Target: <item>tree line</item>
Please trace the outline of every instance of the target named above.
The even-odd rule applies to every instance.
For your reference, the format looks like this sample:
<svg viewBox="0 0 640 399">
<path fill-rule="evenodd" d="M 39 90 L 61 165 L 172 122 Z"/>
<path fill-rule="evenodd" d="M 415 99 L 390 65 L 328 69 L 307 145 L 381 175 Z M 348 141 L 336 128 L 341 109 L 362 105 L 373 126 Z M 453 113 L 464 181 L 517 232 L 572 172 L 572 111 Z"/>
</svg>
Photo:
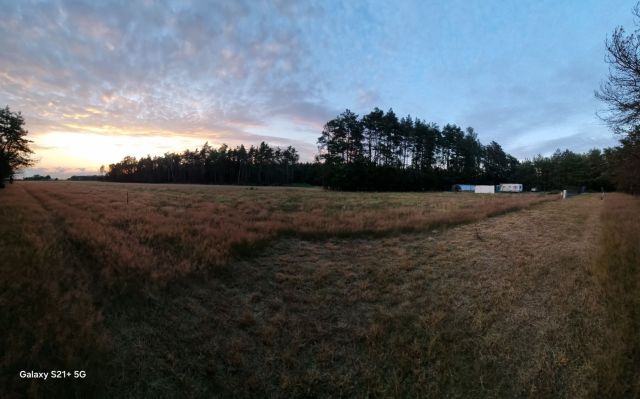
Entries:
<svg viewBox="0 0 640 399">
<path fill-rule="evenodd" d="M 447 190 L 454 184 L 466 183 L 473 184 L 523 183 L 526 189 L 549 190 L 584 187 L 591 190 L 616 189 L 638 194 L 640 183 L 640 128 L 629 129 L 622 138 L 620 146 L 603 150 L 594 149 L 584 154 L 558 150 L 551 156 L 537 156 L 530 160 L 520 161 L 508 154 L 495 141 L 483 146 L 472 128 L 463 129 L 450 123 L 442 128 L 408 116 L 398 119 L 392 110 L 384 112 L 376 108 L 361 118 L 348 110 L 327 122 L 318 141 L 320 150 L 315 162 L 299 163 L 299 153 L 292 146 L 282 149 L 265 143 L 247 148 L 243 145 L 231 148 L 226 145 L 215 148 L 206 143 L 199 149 L 137 159 L 129 156 L 100 170 L 105 180 L 127 182 L 269 185 L 303 184 L 322 185 L 326 188 L 348 190 Z M 0 185 L 22 167 L 32 165 L 31 154 L 22 116 L 6 107 L 0 110 Z M 39 176 L 30 179 L 43 179 Z"/>
<path fill-rule="evenodd" d="M 53 180 L 50 175 L 46 175 L 44 176 L 37 174 L 34 175 L 29 177 L 26 177 L 22 180 L 29 181 L 49 181 Z M 57 178 L 54 180 L 58 180 Z"/>
<path fill-rule="evenodd" d="M 469 127 L 464 130 L 455 124 L 448 124 L 443 127 L 409 116 L 398 118 L 392 109 L 385 112 L 376 108 L 369 113 L 361 117 L 347 109 L 335 118 L 326 123 L 318 140 L 320 153 L 317 158 L 323 165 L 323 180 L 325 187 L 344 190 L 437 190 L 448 189 L 454 184 L 477 184 L 522 183 L 529 189 L 550 190 L 571 187 L 596 190 L 612 188 L 610 168 L 613 158 L 611 150 L 593 150 L 585 154 L 578 154 L 567 150 L 563 152 L 559 151 L 548 157 L 538 156 L 531 160 L 520 161 L 508 153 L 494 140 L 485 146 L 480 142 L 473 128 Z"/>
<path fill-rule="evenodd" d="M 618 149 L 610 148 L 603 151 L 595 149 L 583 154 L 558 150 L 550 156 L 537 156 L 530 160 L 520 161 L 508 154 L 495 141 L 485 146 L 480 143 L 471 127 L 463 131 L 453 124 L 440 129 L 435 125 L 418 122 L 417 127 L 427 126 L 427 137 L 418 134 L 408 135 L 414 142 L 408 144 L 395 138 L 395 148 L 380 149 L 367 144 L 359 145 L 347 136 L 339 142 L 325 129 L 320 140 L 325 140 L 335 149 L 340 149 L 340 153 L 321 150 L 314 162 L 300 163 L 297 151 L 291 146 L 284 150 L 263 143 L 248 150 L 243 145 L 233 148 L 223 145 L 217 149 L 206 144 L 199 149 L 142 158 L 128 157 L 103 169 L 105 180 L 123 182 L 265 185 L 282 185 L 293 184 L 322 185 L 326 188 L 342 190 L 449 190 L 453 184 L 494 184 L 510 182 L 523 184 L 526 190 L 588 189 L 594 191 L 615 189 L 620 155 Z M 337 126 L 344 113 L 326 125 Z M 377 137 L 372 143 L 384 143 L 393 141 Z M 363 132 L 361 143 L 368 143 L 368 135 Z M 416 135 L 423 142 L 416 145 Z M 87 177 L 75 177 L 71 180 L 81 180 Z M 410 125 L 405 121 L 405 129 Z"/>
<path fill-rule="evenodd" d="M 105 173 L 105 180 L 127 182 L 179 183 L 256 185 L 273 185 L 290 184 L 296 182 L 294 173 L 299 160 L 299 153 L 291 146 L 284 149 L 273 147 L 262 141 L 260 145 L 247 148 L 243 145 L 230 149 L 226 144 L 216 149 L 206 143 L 200 148 L 193 151 L 187 150 L 181 153 L 167 153 L 162 156 L 149 156 L 138 159 L 130 156 L 125 157 L 122 161 L 109 165 L 107 170 L 101 166 L 101 173 Z"/>
</svg>

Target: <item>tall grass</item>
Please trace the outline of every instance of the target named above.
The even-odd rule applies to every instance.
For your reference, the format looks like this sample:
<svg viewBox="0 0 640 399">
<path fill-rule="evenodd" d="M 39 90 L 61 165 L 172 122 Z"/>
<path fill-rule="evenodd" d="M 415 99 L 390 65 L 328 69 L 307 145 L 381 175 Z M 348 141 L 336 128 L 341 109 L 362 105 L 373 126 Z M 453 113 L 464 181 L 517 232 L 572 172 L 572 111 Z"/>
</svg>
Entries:
<svg viewBox="0 0 640 399">
<path fill-rule="evenodd" d="M 601 216 L 601 233 L 598 252 L 595 262 L 595 274 L 600 284 L 609 312 L 611 327 L 613 334 L 606 351 L 607 355 L 602 364 L 601 385 L 603 396 L 616 397 L 640 397 L 640 198 L 619 194 L 612 194 L 606 200 L 606 207 Z"/>
<path fill-rule="evenodd" d="M 589 249 L 596 234 L 584 227 L 594 225 L 603 204 L 594 195 L 547 205 L 444 231 L 325 241 L 283 239 L 253 259 L 234 262 L 222 279 L 213 274 L 176 280 L 146 305 L 130 308 L 113 329 L 116 344 L 129 350 L 119 352 L 117 364 L 138 373 L 128 373 L 112 395 L 117 397 L 129 392 L 157 397 L 167 392 L 202 397 L 423 397 L 480 398 L 595 398 L 594 352 L 603 352 L 607 312 L 598 299 L 596 282 L 584 272 L 591 263 Z"/>
<path fill-rule="evenodd" d="M 341 236 L 382 235 L 431 229 L 439 226 L 470 222 L 552 199 L 548 196 L 528 195 L 481 196 L 470 194 L 333 193 L 306 189 L 259 189 L 100 184 L 46 183 L 16 183 L 0 194 L 0 326 L 2 333 L 0 344 L 3 395 L 19 397 L 90 397 L 96 385 L 101 385 L 100 370 L 116 371 L 107 356 L 122 349 L 113 348 L 103 315 L 129 314 L 125 308 L 145 307 L 121 295 L 131 291 L 139 293 L 150 286 L 168 286 L 198 269 L 224 267 L 232 256 L 285 235 L 319 238 Z M 91 375 L 81 383 L 23 381 L 16 377 L 19 370 L 48 370 L 52 369 L 91 369 Z M 242 328 L 250 328 L 256 322 L 251 315 L 242 320 Z M 132 365 L 124 364 L 119 372 L 132 372 Z M 238 354 L 230 345 L 229 359 Z"/>
<path fill-rule="evenodd" d="M 379 235 L 418 231 L 439 226 L 470 222 L 556 198 L 542 195 L 525 195 L 483 196 L 471 194 L 395 194 L 329 193 L 318 190 L 292 189 L 271 189 L 249 190 L 241 188 L 169 188 L 165 186 L 92 184 L 39 183 L 23 185 L 24 190 L 39 201 L 45 209 L 59 220 L 60 226 L 76 246 L 85 248 L 92 256 L 106 282 L 114 282 L 124 276 L 136 279 L 142 277 L 161 282 L 199 269 L 225 265 L 231 255 L 242 254 L 282 235 L 312 238 L 327 238 L 339 236 Z"/>
<path fill-rule="evenodd" d="M 35 202 L 28 199 L 22 189 L 6 189 L 2 194 L 0 212 L 0 326 L 3 335 L 0 341 L 0 385 L 3 397 L 44 397 L 51 396 L 68 397 L 87 395 L 93 388 L 96 378 L 80 383 L 25 381 L 18 379 L 19 370 L 85 370 L 89 367 L 96 370 L 107 341 L 102 329 L 102 315 L 94 302 L 86 272 L 63 238 L 53 227 L 46 211 Z"/>
</svg>

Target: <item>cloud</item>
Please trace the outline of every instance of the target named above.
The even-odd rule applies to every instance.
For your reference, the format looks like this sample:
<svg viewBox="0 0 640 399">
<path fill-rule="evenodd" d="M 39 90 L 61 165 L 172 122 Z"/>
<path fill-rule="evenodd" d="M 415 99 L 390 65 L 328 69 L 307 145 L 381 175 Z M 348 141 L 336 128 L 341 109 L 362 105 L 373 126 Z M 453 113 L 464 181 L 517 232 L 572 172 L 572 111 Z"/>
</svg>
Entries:
<svg viewBox="0 0 640 399">
<path fill-rule="evenodd" d="M 357 90 L 356 103 L 361 108 L 371 108 L 375 106 L 381 101 L 380 94 L 376 90 L 361 88 Z"/>
<path fill-rule="evenodd" d="M 295 2 L 279 1 L 273 4 L 242 1 L 224 2 L 201 2 L 188 5 L 170 2 L 147 2 L 115 3 L 84 1 L 52 1 L 48 2 L 19 2 L 8 4 L 0 24 L 0 55 L 3 61 L 0 71 L 0 101 L 24 112 L 33 135 L 50 131 L 91 132 L 112 136 L 162 133 L 192 136 L 214 137 L 219 141 L 243 141 L 249 144 L 268 136 L 271 118 L 283 116 L 304 125 L 318 126 L 330 114 L 322 96 L 323 80 L 314 75 L 310 50 L 301 33 L 304 23 L 319 10 Z M 263 134 L 252 133 L 257 127 Z"/>
<path fill-rule="evenodd" d="M 609 134 L 606 127 L 593 123 L 598 105 L 592 93 L 606 74 L 606 66 L 602 61 L 602 40 L 629 9 L 595 4 L 577 8 L 567 3 L 546 7 L 506 7 L 494 0 L 473 6 L 462 2 L 393 3 L 387 2 L 303 2 L 291 0 L 255 1 L 246 0 L 185 2 L 169 0 L 152 1 L 25 0 L 4 3 L 0 29 L 0 105 L 23 111 L 33 140 L 52 132 L 104 135 L 122 143 L 134 137 L 164 135 L 169 139 L 254 144 L 262 140 L 304 146 L 310 161 L 321 126 L 345 108 L 367 112 L 375 106 L 439 122 L 473 126 L 484 143 L 496 139 L 506 150 L 533 149 L 578 132 L 605 141 Z M 575 11 L 581 13 L 581 18 L 558 18 Z"/>
<path fill-rule="evenodd" d="M 544 85 L 539 81 L 531 81 L 526 76 L 516 82 L 505 80 L 497 80 L 487 84 L 470 98 L 469 104 L 460 119 L 475 127 L 483 141 L 494 140 L 502 144 L 504 148 L 521 157 L 530 157 L 540 152 L 548 154 L 557 149 L 556 145 L 576 151 L 588 150 L 594 146 L 612 145 L 611 134 L 608 128 L 598 120 L 595 114 L 600 104 L 594 97 L 592 87 L 584 82 L 596 82 L 598 78 L 598 70 L 574 62 L 566 64 L 549 66 L 545 72 Z"/>
<path fill-rule="evenodd" d="M 539 154 L 544 155 L 550 155 L 557 150 L 562 150 L 569 149 L 575 152 L 582 153 L 594 148 L 600 149 L 614 146 L 618 144 L 618 138 L 612 134 L 608 136 L 596 136 L 590 135 L 586 132 L 581 132 L 561 137 L 558 137 L 550 139 L 537 141 L 533 141 L 528 144 L 515 147 L 511 149 L 512 154 L 521 159 L 527 158 L 531 159 L 534 156 Z"/>
<path fill-rule="evenodd" d="M 313 128 L 315 131 L 319 131 L 326 122 L 335 116 L 337 112 L 322 104 L 301 100 L 299 102 L 280 104 L 274 101 L 271 110 L 272 115 L 282 116 L 286 117 L 293 122 L 304 126 Z"/>
</svg>

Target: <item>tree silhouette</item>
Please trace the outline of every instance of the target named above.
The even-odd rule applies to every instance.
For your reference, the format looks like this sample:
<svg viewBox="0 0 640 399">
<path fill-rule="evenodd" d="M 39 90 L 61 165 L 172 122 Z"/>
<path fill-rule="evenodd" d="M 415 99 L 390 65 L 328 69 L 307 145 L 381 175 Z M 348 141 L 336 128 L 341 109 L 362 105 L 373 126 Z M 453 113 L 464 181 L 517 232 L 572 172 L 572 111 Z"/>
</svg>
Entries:
<svg viewBox="0 0 640 399">
<path fill-rule="evenodd" d="M 620 146 L 605 150 L 604 155 L 610 177 L 616 184 L 618 189 L 633 194 L 640 194 L 640 125 L 633 130 L 629 131 L 625 137 L 620 140 Z"/>
<path fill-rule="evenodd" d="M 542 190 L 586 187 L 593 190 L 613 189 L 612 182 L 624 182 L 628 186 L 628 174 L 618 166 L 621 159 L 628 159 L 630 154 L 615 149 L 595 150 L 582 154 L 559 150 L 550 157 L 537 156 L 532 160 L 519 161 L 505 152 L 496 141 L 483 146 L 472 127 L 464 129 L 449 123 L 441 129 L 438 125 L 408 116 L 398 119 L 392 109 L 386 112 L 376 109 L 360 117 L 348 109 L 326 123 L 318 140 L 319 152 L 314 163 L 299 163 L 299 154 L 294 147 L 281 148 L 271 146 L 264 142 L 248 148 L 243 145 L 232 148 L 225 145 L 215 148 L 206 143 L 198 149 L 137 159 L 129 156 L 119 162 L 109 165 L 106 180 L 128 182 L 276 185 L 299 183 L 324 186 L 331 189 L 348 190 L 449 190 L 454 183 L 482 184 L 523 183 L 526 189 L 536 188 Z"/>
<path fill-rule="evenodd" d="M 617 185 L 619 189 L 635 194 L 640 193 L 640 84 L 640 28 L 636 28 L 634 32 L 629 34 L 620 26 L 615 29 L 611 37 L 606 43 L 606 62 L 610 65 L 608 80 L 601 85 L 600 89 L 595 95 L 609 106 L 605 113 L 600 115 L 613 129 L 615 133 L 620 133 L 624 136 L 620 141 L 620 146 L 605 152 L 609 168 L 609 176 Z M 640 23 L 640 2 L 632 10 L 637 27 Z"/>
<path fill-rule="evenodd" d="M 0 187 L 4 187 L 4 179 L 11 177 L 21 168 L 34 164 L 30 157 L 32 151 L 29 147 L 30 141 L 24 137 L 29 133 L 24 129 L 25 122 L 20 112 L 13 113 L 7 105 L 4 109 L 0 109 Z"/>
<path fill-rule="evenodd" d="M 323 168 L 322 182 L 325 187 L 343 190 L 437 190 L 448 189 L 454 184 L 496 184 L 512 182 L 524 183 L 525 187 L 546 190 L 581 187 L 597 190 L 601 187 L 612 188 L 610 174 L 604 153 L 597 151 L 586 154 L 577 154 L 570 151 L 558 152 L 550 157 L 537 156 L 533 161 L 520 162 L 514 157 L 506 153 L 495 140 L 483 147 L 474 129 L 470 127 L 465 130 L 454 124 L 447 124 L 441 130 L 437 125 L 409 116 L 398 119 L 392 109 L 385 113 L 378 108 L 374 110 L 360 118 L 352 112 L 347 110 L 326 123 L 318 140 L 319 150 L 318 160 Z"/>
<path fill-rule="evenodd" d="M 319 165 L 314 168 L 305 167 L 306 181 L 297 176 L 299 156 L 295 148 L 290 146 L 283 150 L 278 147 L 273 147 L 262 141 L 259 146 L 251 146 L 248 151 L 244 145 L 231 148 L 224 144 L 216 149 L 206 143 L 199 150 L 186 150 L 181 153 L 168 153 L 159 157 L 146 157 L 138 159 L 128 156 L 119 162 L 109 165 L 105 178 L 111 181 L 134 182 L 173 183 L 225 184 L 277 185 L 307 182 L 318 184 Z"/>
<path fill-rule="evenodd" d="M 608 104 L 608 109 L 600 116 L 618 133 L 624 133 L 632 131 L 640 122 L 640 85 L 638 85 L 640 78 L 640 28 L 636 29 L 632 34 L 627 34 L 624 28 L 619 26 L 614 31 L 610 39 L 606 40 L 606 61 L 609 65 L 609 73 L 608 80 L 601 85 L 600 90 L 596 92 L 596 97 Z M 636 25 L 640 22 L 640 2 L 633 9 Z"/>
</svg>

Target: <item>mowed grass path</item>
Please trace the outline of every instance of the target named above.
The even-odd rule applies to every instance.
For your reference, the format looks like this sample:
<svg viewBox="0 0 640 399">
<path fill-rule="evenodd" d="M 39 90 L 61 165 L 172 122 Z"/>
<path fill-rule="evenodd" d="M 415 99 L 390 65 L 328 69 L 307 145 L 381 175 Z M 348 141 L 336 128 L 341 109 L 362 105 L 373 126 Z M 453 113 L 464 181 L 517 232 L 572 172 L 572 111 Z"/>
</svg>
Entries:
<svg viewBox="0 0 640 399">
<path fill-rule="evenodd" d="M 6 325 L 2 376 L 10 390 L 37 396 L 164 397 L 310 397 L 420 396 L 443 397 L 597 397 L 607 394 L 607 342 L 620 338 L 612 326 L 596 279 L 592 275 L 592 258 L 604 202 L 593 196 L 543 203 L 543 196 L 483 196 L 459 194 L 337 193 L 299 189 L 47 183 L 13 185 L 0 200 L 2 244 L 2 325 Z M 37 369 L 61 366 L 86 369 L 90 377 L 80 385 L 16 381 L 14 369 Z M 251 256 L 235 256 L 229 237 L 246 230 L 253 234 L 236 243 Z M 526 210 L 495 216 L 536 203 Z"/>
<path fill-rule="evenodd" d="M 175 391 L 203 397 L 213 392 L 223 396 L 342 397 L 596 397 L 606 393 L 602 367 L 609 339 L 614 339 L 596 281 L 591 275 L 590 252 L 597 234 L 602 203 L 595 195 L 549 204 L 451 229 L 373 239 L 332 240 L 316 242 L 285 238 L 257 257 L 234 262 L 227 278 L 183 279 L 145 307 L 125 310 L 111 324 L 119 350 L 119 366 L 130 371 L 115 392 L 127 395 L 133 385 L 136 395 L 171 396 Z"/>
</svg>

